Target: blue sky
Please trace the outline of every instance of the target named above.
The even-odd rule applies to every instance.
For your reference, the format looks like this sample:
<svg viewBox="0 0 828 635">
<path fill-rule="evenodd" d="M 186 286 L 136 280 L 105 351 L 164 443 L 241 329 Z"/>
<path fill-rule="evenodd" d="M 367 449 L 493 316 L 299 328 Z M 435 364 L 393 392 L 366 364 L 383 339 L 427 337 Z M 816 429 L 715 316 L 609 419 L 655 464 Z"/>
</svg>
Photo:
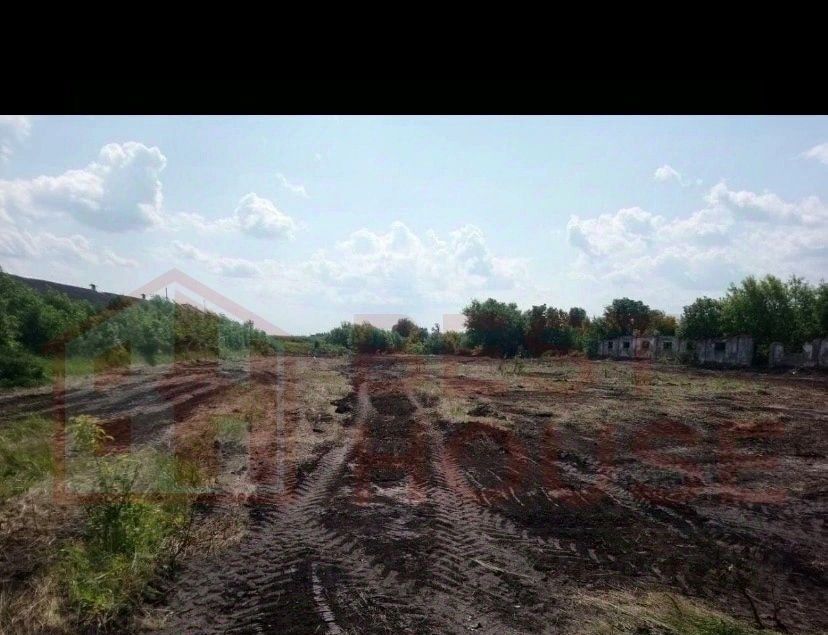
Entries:
<svg viewBox="0 0 828 635">
<path fill-rule="evenodd" d="M 315 332 L 364 314 L 408 314 L 425 325 L 443 321 L 443 315 L 458 313 L 471 298 L 492 296 L 521 304 L 579 305 L 596 314 L 613 298 L 628 295 L 675 314 L 698 295 L 721 295 L 728 283 L 750 273 L 798 274 L 817 282 L 828 268 L 828 117 L 46 117 L 0 116 L 0 266 L 10 272 L 127 293 L 175 266 L 291 333 Z"/>
</svg>

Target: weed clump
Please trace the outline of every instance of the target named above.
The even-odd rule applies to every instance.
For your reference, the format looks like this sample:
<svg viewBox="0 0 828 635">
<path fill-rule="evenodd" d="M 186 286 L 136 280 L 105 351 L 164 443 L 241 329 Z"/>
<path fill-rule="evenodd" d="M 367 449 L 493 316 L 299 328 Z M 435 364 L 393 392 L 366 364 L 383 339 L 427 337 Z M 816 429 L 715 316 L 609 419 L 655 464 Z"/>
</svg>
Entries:
<svg viewBox="0 0 828 635">
<path fill-rule="evenodd" d="M 82 416 L 74 419 L 68 428 L 72 451 L 90 466 L 92 480 L 96 488 L 94 501 L 86 509 L 84 527 L 81 538 L 63 549 L 59 571 L 79 623 L 101 626 L 113 621 L 141 598 L 153 577 L 166 567 L 174 566 L 175 560 L 188 543 L 193 517 L 193 504 L 200 477 L 196 467 L 170 457 L 139 453 L 135 455 L 99 456 L 103 445 L 109 439 L 98 420 L 92 417 Z"/>
</svg>

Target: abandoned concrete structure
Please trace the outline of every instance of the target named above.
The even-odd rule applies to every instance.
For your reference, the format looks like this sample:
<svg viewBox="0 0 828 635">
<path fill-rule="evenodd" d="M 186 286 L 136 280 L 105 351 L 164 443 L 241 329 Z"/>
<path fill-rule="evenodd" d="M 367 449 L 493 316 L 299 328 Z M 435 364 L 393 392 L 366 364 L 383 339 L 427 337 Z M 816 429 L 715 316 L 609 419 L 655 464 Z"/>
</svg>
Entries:
<svg viewBox="0 0 828 635">
<path fill-rule="evenodd" d="M 604 357 L 612 357 L 622 359 L 654 359 L 676 357 L 681 351 L 679 350 L 680 340 L 674 336 L 621 336 L 615 338 L 602 341 L 599 348 L 599 354 Z"/>
<path fill-rule="evenodd" d="M 675 336 L 622 336 L 602 341 L 599 348 L 599 356 L 618 359 L 666 359 L 675 358 L 681 355 L 691 354 L 698 363 L 734 366 L 749 366 L 752 362 L 754 351 L 753 337 L 741 335 L 727 338 L 700 340 L 695 341 L 681 339 Z"/>
<path fill-rule="evenodd" d="M 779 342 L 775 342 L 771 344 L 769 354 L 769 367 L 783 367 L 828 368 L 828 338 L 818 338 L 804 344 L 801 351 L 786 353 L 783 344 Z"/>
<path fill-rule="evenodd" d="M 754 349 L 753 337 L 745 335 L 740 335 L 727 338 L 699 340 L 695 342 L 695 359 L 702 364 L 716 364 L 732 366 L 749 366 L 753 363 Z"/>
</svg>

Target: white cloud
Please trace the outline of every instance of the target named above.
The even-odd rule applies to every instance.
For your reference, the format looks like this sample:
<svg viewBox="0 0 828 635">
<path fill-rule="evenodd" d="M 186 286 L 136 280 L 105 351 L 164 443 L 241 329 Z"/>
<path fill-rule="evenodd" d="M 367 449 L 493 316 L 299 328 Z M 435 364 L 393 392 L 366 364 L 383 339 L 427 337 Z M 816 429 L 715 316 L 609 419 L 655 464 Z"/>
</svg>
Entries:
<svg viewBox="0 0 828 635">
<path fill-rule="evenodd" d="M 767 191 L 760 194 L 744 190 L 738 191 L 730 190 L 724 182 L 720 182 L 711 189 L 706 197 L 707 202 L 712 206 L 724 207 L 733 211 L 745 220 L 757 222 L 799 223 L 812 225 L 825 222 L 828 218 L 828 207 L 816 196 L 807 197 L 798 202 L 787 202 L 777 195 Z"/>
<path fill-rule="evenodd" d="M 282 186 L 290 191 L 295 194 L 301 196 L 305 198 L 309 198 L 309 196 L 304 185 L 302 184 L 295 184 L 289 181 L 285 175 L 281 173 L 277 173 L 276 176 Z"/>
<path fill-rule="evenodd" d="M 0 115 L 0 163 L 6 163 L 13 153 L 15 145 L 21 143 L 29 134 L 31 130 L 31 118 L 23 115 Z"/>
<path fill-rule="evenodd" d="M 569 243 L 582 252 L 573 268 L 572 275 L 586 280 L 605 281 L 621 286 L 635 287 L 635 292 L 643 291 L 676 294 L 682 287 L 719 293 L 730 283 L 749 273 L 772 273 L 783 276 L 795 273 L 817 280 L 828 270 L 828 215 L 825 205 L 815 195 L 796 202 L 787 201 L 773 193 L 730 190 L 723 182 L 710 189 L 705 198 L 706 206 L 685 217 L 670 219 L 634 207 L 590 218 L 571 217 L 567 226 Z"/>
<path fill-rule="evenodd" d="M 241 231 L 254 236 L 261 236 L 292 239 L 295 235 L 296 223 L 292 218 L 278 209 L 272 201 L 258 196 L 254 193 L 249 193 L 241 199 L 234 212 L 234 216 Z"/>
<path fill-rule="evenodd" d="M 656 181 L 665 182 L 673 179 L 682 184 L 682 178 L 679 172 L 669 165 L 666 164 L 656 169 L 653 176 Z"/>
<path fill-rule="evenodd" d="M 174 240 L 172 244 L 176 256 L 202 264 L 208 270 L 216 274 L 229 277 L 248 278 L 260 277 L 264 273 L 261 265 L 246 259 L 218 256 L 207 253 L 188 243 Z"/>
<path fill-rule="evenodd" d="M 582 219 L 577 216 L 572 216 L 567 225 L 568 238 L 571 244 L 591 256 L 600 257 L 610 254 L 630 256 L 645 250 L 654 238 L 656 231 L 665 223 L 663 218 L 637 207 L 620 209 L 616 214 L 603 214 L 593 219 Z"/>
<path fill-rule="evenodd" d="M 805 157 L 817 160 L 824 164 L 828 165 L 828 142 L 823 143 L 813 147 L 809 150 L 804 153 Z"/>
<path fill-rule="evenodd" d="M 488 249 L 481 229 L 471 225 L 464 226 L 442 238 L 430 230 L 421 238 L 401 222 L 394 222 L 387 232 L 376 232 L 366 229 L 355 231 L 332 250 L 318 252 L 301 267 L 306 275 L 324 287 L 330 299 L 336 302 L 358 302 L 368 304 L 390 305 L 417 302 L 463 302 L 473 295 L 512 289 L 525 280 L 525 264 L 523 260 L 497 257 Z"/>
<path fill-rule="evenodd" d="M 0 201 L 6 209 L 7 214 L 34 216 L 53 214 L 65 214 L 88 226 L 112 232 L 144 229 L 163 224 L 161 175 L 167 160 L 157 147 L 151 148 L 135 141 L 122 144 L 113 143 L 102 147 L 97 160 L 82 169 L 70 170 L 58 176 L 41 176 L 26 180 L 0 181 Z"/>
<path fill-rule="evenodd" d="M 173 229 L 192 228 L 205 233 L 218 233 L 239 231 L 255 237 L 293 240 L 298 227 L 294 219 L 277 208 L 273 202 L 254 193 L 249 193 L 240 200 L 231 216 L 210 220 L 197 213 L 179 213 L 172 216 L 169 220 L 168 227 Z"/>
<path fill-rule="evenodd" d="M 473 295 L 514 289 L 526 280 L 525 263 L 518 259 L 499 258 L 491 253 L 479 228 L 467 225 L 441 238 L 432 231 L 420 237 L 401 222 L 394 222 L 385 233 L 362 229 L 355 231 L 329 249 L 318 251 L 305 261 L 289 266 L 270 259 L 254 261 L 208 253 L 188 243 L 173 241 L 174 256 L 201 264 L 207 270 L 219 275 L 262 279 L 263 284 L 283 295 L 301 296 L 335 304 L 349 304 L 362 307 L 444 302 L 456 303 L 466 301 Z"/>
</svg>

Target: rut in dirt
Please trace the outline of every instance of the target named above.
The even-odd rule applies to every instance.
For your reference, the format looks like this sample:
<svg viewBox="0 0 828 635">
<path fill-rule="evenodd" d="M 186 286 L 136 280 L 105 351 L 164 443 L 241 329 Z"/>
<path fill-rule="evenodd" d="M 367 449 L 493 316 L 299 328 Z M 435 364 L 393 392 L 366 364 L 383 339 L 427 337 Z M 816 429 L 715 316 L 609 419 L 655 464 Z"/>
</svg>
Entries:
<svg viewBox="0 0 828 635">
<path fill-rule="evenodd" d="M 251 525 L 243 542 L 216 556 L 187 564 L 170 595 L 168 633 L 194 629 L 203 632 L 265 632 L 275 629 L 290 633 L 325 632 L 469 632 L 513 633 L 542 630 L 541 614 L 549 608 L 540 598 L 541 576 L 534 574 L 527 557 L 514 549 L 514 542 L 525 540 L 514 528 L 480 509 L 474 500 L 456 493 L 457 469 L 445 453 L 441 435 L 406 388 L 404 378 L 385 367 L 355 368 L 354 381 L 356 408 L 343 444 L 325 451 L 313 470 L 300 481 L 283 476 L 296 466 L 260 466 L 260 474 L 272 473 L 258 488 L 257 497 L 250 503 Z"/>
</svg>

